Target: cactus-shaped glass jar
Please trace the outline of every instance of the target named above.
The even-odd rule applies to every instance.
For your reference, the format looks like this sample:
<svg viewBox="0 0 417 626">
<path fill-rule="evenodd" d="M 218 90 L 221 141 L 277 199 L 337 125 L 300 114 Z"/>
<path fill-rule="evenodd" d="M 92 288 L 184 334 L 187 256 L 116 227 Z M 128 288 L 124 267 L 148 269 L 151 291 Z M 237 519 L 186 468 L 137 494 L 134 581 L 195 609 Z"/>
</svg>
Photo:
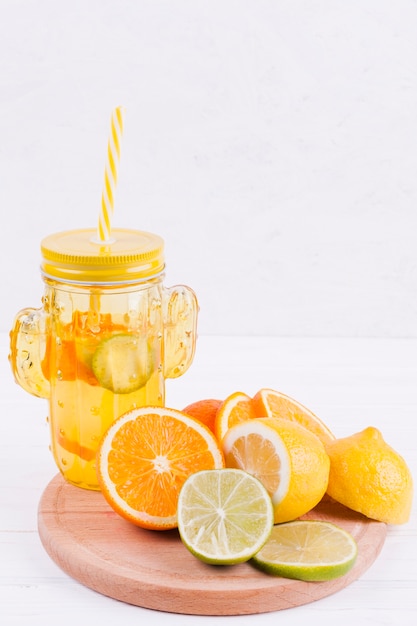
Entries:
<svg viewBox="0 0 417 626">
<path fill-rule="evenodd" d="M 191 364 L 195 352 L 198 305 L 194 292 L 188 286 L 180 285 L 168 288 L 163 285 L 164 269 L 164 242 L 159 236 L 147 232 L 114 228 L 110 242 L 97 242 L 93 228 L 52 234 L 41 242 L 42 261 L 41 268 L 45 289 L 41 307 L 24 309 L 17 314 L 10 336 L 10 361 L 15 379 L 29 393 L 49 401 L 49 421 L 52 453 L 60 471 L 67 481 L 84 488 L 99 490 L 95 468 L 96 451 L 103 433 L 118 416 L 133 408 L 146 405 L 163 406 L 165 401 L 165 379 L 181 376 Z"/>
</svg>

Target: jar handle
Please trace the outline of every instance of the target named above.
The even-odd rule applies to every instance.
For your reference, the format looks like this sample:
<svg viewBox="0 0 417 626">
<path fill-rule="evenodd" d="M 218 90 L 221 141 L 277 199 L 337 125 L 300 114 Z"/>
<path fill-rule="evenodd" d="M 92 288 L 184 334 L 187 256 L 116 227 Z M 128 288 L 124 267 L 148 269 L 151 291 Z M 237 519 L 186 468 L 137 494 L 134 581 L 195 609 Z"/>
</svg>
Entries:
<svg viewBox="0 0 417 626">
<path fill-rule="evenodd" d="M 194 290 L 184 285 L 177 285 L 170 288 L 165 288 L 164 307 L 164 378 L 176 378 L 184 374 L 191 364 L 194 358 L 197 335 L 198 302 Z"/>
<path fill-rule="evenodd" d="M 9 360 L 15 380 L 24 390 L 38 397 L 49 398 L 50 389 L 49 382 L 42 371 L 42 357 L 45 353 L 46 342 L 45 325 L 45 315 L 42 309 L 27 308 L 21 310 L 15 317 L 14 324 L 10 333 L 10 347 Z"/>
</svg>

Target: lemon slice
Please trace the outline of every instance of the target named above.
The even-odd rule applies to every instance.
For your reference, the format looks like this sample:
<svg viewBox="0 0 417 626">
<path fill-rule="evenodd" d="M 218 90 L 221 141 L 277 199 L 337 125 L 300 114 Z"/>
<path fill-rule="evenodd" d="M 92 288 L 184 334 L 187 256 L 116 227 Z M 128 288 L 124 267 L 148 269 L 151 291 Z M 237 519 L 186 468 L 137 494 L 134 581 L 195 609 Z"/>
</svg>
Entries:
<svg viewBox="0 0 417 626">
<path fill-rule="evenodd" d="M 274 523 L 281 523 L 298 519 L 315 507 L 325 494 L 328 482 L 330 462 L 323 445 L 317 437 L 299 424 L 286 419 L 276 418 L 258 418 L 235 424 L 227 431 L 222 441 L 222 445 L 226 467 L 237 468 L 244 470 L 258 478 L 266 488 L 271 497 L 274 508 Z"/>
<path fill-rule="evenodd" d="M 271 534 L 267 542 L 253 558 L 252 563 L 261 570 L 273 575 L 307 581 L 327 581 L 346 574 L 354 565 L 357 555 L 357 546 L 353 537 L 343 529 L 329 522 L 314 520 L 298 520 L 274 526 Z"/>
<path fill-rule="evenodd" d="M 178 499 L 177 520 L 180 537 L 187 548 L 197 557 L 206 563 L 219 564 L 234 564 L 247 561 L 264 545 L 270 535 L 273 525 L 273 509 L 271 499 L 262 483 L 256 478 L 241 469 L 224 469 L 199 471 L 189 476 L 183 485 Z"/>
<path fill-rule="evenodd" d="M 92 360 L 92 370 L 100 385 L 104 388 L 118 394 L 130 393 L 143 387 L 152 375 L 154 364 L 152 353 L 146 338 L 122 333 L 115 335 L 102 341 L 94 353 Z"/>
</svg>

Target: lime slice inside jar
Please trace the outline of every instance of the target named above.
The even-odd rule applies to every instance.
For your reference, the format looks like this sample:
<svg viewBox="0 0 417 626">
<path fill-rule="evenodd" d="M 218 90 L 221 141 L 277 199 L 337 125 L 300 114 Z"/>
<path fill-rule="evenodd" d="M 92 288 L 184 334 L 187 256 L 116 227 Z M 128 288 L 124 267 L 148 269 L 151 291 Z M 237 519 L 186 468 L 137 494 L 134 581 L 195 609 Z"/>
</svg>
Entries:
<svg viewBox="0 0 417 626">
<path fill-rule="evenodd" d="M 92 370 L 100 385 L 116 394 L 124 394 L 134 392 L 146 385 L 154 370 L 154 361 L 152 351 L 146 338 L 122 333 L 115 335 L 102 341 L 94 353 L 92 360 Z"/>
</svg>

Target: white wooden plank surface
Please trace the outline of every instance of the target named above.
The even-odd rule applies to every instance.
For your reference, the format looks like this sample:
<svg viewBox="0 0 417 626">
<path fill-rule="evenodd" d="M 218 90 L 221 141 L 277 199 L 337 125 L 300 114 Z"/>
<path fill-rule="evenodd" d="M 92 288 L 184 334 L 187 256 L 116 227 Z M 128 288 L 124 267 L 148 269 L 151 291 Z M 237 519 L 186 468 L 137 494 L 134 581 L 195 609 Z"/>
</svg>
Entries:
<svg viewBox="0 0 417 626">
<path fill-rule="evenodd" d="M 37 507 L 43 489 L 57 472 L 48 450 L 48 435 L 45 419 L 47 412 L 46 404 L 22 391 L 13 381 L 7 360 L 8 340 L 6 332 L 0 338 L 1 421 L 0 425 L 0 623 L 9 626 L 63 626 L 98 618 L 102 626 L 122 623 L 127 626 L 139 623 L 170 625 L 230 625 L 301 624 L 312 619 L 323 625 L 409 625 L 414 624 L 417 611 L 417 518 L 415 502 L 410 522 L 403 526 L 389 528 L 387 540 L 380 556 L 363 577 L 343 591 L 315 603 L 283 612 L 237 617 L 209 617 L 183 616 L 142 609 L 111 600 L 84 587 L 64 574 L 49 558 L 41 546 L 37 531 Z M 338 436 L 343 436 L 373 424 L 381 430 L 386 440 L 404 456 L 415 478 L 417 474 L 417 340 L 341 339 L 285 339 L 262 337 L 200 337 L 195 361 L 188 374 L 167 384 L 167 404 L 181 408 L 190 402 L 203 397 L 222 397 L 239 388 L 253 395 L 259 387 L 270 386 L 294 396 L 323 418 Z"/>
</svg>

